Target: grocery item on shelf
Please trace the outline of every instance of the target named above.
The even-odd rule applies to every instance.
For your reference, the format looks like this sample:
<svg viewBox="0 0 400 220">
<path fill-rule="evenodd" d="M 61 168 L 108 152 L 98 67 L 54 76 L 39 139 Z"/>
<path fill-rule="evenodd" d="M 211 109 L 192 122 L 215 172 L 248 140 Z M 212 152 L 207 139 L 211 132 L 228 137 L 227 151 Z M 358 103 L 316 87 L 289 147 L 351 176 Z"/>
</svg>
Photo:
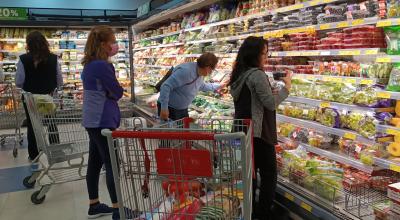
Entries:
<svg viewBox="0 0 400 220">
<path fill-rule="evenodd" d="M 386 88 L 387 90 L 392 91 L 400 92 L 400 64 L 395 64 L 392 69 L 387 87 Z"/>
<path fill-rule="evenodd" d="M 386 35 L 387 50 L 387 54 L 392 55 L 399 55 L 400 53 L 400 26 L 389 26 L 391 27 L 386 27 L 384 28 Z"/>
<path fill-rule="evenodd" d="M 310 132 L 308 139 L 308 144 L 311 146 L 324 149 L 328 149 L 333 147 L 334 138 L 331 135 L 327 134 L 325 135 L 321 133 L 315 132 Z"/>
</svg>

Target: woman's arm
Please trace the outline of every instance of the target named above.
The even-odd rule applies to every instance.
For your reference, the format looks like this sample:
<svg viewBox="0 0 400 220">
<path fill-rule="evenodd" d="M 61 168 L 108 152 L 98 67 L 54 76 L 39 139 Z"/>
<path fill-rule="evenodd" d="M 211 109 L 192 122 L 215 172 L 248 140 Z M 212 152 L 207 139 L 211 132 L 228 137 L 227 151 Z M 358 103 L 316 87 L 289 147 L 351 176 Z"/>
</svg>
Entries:
<svg viewBox="0 0 400 220">
<path fill-rule="evenodd" d="M 272 89 L 268 80 L 268 77 L 263 71 L 259 70 L 261 71 L 256 71 L 251 74 L 248 79 L 251 86 L 252 87 L 253 87 L 256 94 L 259 99 L 262 103 L 264 107 L 271 111 L 274 111 L 280 103 L 288 97 L 289 93 L 289 91 L 285 88 L 284 88 L 277 93 L 279 94 L 274 95 L 272 91 Z"/>
</svg>

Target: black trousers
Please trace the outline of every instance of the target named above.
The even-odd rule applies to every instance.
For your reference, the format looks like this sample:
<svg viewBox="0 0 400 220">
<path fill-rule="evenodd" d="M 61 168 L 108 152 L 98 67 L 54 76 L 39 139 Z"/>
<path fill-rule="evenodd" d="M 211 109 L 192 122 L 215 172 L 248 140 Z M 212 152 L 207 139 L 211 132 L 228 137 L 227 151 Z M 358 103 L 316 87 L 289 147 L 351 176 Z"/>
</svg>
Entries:
<svg viewBox="0 0 400 220">
<path fill-rule="evenodd" d="M 87 188 L 90 200 L 99 199 L 99 178 L 102 166 L 104 164 L 106 171 L 106 183 L 112 203 L 116 203 L 118 202 L 116 193 L 114 180 L 111 162 L 108 145 L 107 138 L 101 134 L 101 128 L 86 128 L 89 136 L 89 153 L 87 173 L 86 180 L 87 184 Z"/>
<path fill-rule="evenodd" d="M 170 119 L 176 121 L 174 120 L 179 120 L 185 118 L 185 117 L 189 117 L 188 111 L 187 107 L 186 109 L 178 110 L 170 107 L 168 108 L 169 112 L 169 117 Z M 158 116 L 160 116 L 161 109 L 161 105 L 158 101 L 157 103 L 158 111 Z"/>
<path fill-rule="evenodd" d="M 261 183 L 259 188 L 260 192 L 259 191 L 258 202 L 256 199 L 257 179 L 253 179 L 253 217 L 262 220 L 272 220 L 273 218 L 271 211 L 271 208 L 275 197 L 275 193 L 277 182 L 277 170 L 276 157 L 275 146 L 267 143 L 261 138 L 254 138 L 254 154 L 255 170 L 259 172 L 260 178 Z"/>
<path fill-rule="evenodd" d="M 23 106 L 25 111 L 27 126 L 27 131 L 28 149 L 28 153 L 29 157 L 31 160 L 35 159 L 38 155 L 39 153 L 35 136 L 34 131 L 29 114 L 25 101 L 22 98 Z M 49 137 L 49 143 L 51 144 L 55 144 L 60 143 L 57 125 L 54 121 L 50 120 L 45 120 L 52 117 L 50 116 L 45 116 L 45 118 L 43 122 L 42 120 L 43 125 L 47 125 L 47 131 L 49 134 L 48 139 Z"/>
</svg>

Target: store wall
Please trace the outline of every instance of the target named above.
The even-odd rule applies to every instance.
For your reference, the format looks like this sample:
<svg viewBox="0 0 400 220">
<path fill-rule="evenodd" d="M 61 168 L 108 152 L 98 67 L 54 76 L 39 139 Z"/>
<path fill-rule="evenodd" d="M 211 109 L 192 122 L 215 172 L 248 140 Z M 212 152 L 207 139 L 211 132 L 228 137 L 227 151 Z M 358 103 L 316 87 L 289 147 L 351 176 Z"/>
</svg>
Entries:
<svg viewBox="0 0 400 220">
<path fill-rule="evenodd" d="M 134 10 L 138 8 L 142 4 L 150 0 L 0 0 L 0 7 L 13 7 L 36 8 L 62 9 L 98 9 L 119 10 Z"/>
</svg>

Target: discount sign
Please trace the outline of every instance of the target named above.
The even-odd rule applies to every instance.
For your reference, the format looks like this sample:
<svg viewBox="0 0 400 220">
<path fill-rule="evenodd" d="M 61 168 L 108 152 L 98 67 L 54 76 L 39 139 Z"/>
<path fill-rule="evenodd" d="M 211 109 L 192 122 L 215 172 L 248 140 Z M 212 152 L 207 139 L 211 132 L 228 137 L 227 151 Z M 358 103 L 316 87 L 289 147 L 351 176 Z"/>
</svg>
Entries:
<svg viewBox="0 0 400 220">
<path fill-rule="evenodd" d="M 23 8 L 0 8 L 0 20 L 27 20 L 27 10 Z"/>
</svg>

